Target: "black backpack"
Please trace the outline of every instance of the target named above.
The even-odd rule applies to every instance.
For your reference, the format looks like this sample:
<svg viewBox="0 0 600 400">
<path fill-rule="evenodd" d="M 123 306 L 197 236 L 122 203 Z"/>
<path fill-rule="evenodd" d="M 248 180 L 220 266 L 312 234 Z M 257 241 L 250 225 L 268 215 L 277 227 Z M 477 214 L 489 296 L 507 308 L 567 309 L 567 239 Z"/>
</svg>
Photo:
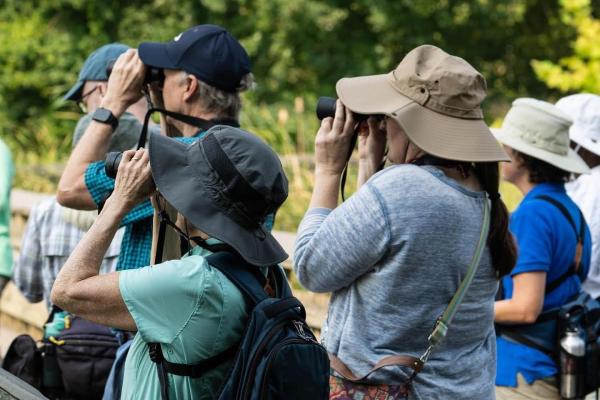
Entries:
<svg viewBox="0 0 600 400">
<path fill-rule="evenodd" d="M 225 362 L 235 360 L 216 397 L 220 400 L 286 399 L 291 400 L 299 399 L 324 400 L 329 398 L 329 360 L 327 352 L 318 342 L 305 321 L 306 316 L 304 307 L 300 301 L 293 296 L 284 272 L 277 265 L 269 268 L 269 284 L 275 288 L 276 297 L 268 297 L 264 289 L 266 280 L 259 272 L 257 268 L 248 264 L 239 256 L 226 252 L 220 252 L 207 257 L 208 263 L 222 272 L 244 295 L 250 310 L 249 321 L 240 343 L 222 353 L 194 365 L 171 363 L 164 359 L 158 343 L 149 343 L 150 358 L 156 363 L 161 389 L 162 400 L 168 400 L 168 373 L 196 378 Z"/>
</svg>

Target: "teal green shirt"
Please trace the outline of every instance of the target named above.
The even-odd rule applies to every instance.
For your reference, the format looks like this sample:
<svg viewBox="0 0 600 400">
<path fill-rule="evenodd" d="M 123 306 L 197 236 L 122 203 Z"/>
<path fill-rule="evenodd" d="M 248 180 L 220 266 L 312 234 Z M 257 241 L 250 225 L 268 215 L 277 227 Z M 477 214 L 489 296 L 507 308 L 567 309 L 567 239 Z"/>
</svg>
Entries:
<svg viewBox="0 0 600 400">
<path fill-rule="evenodd" d="M 208 264 L 205 257 L 211 253 L 197 246 L 180 260 L 168 261 L 152 267 L 119 272 L 119 284 L 122 297 L 137 326 L 138 330 L 126 359 L 121 399 L 160 399 L 160 387 L 155 364 L 149 359 L 147 342 L 160 342 L 165 359 L 175 363 L 194 364 L 222 352 L 240 340 L 246 324 L 247 314 L 243 295 L 222 273 Z M 227 363 L 197 379 L 179 376 L 169 375 L 169 399 L 213 399 L 228 371 L 231 363 Z"/>
<path fill-rule="evenodd" d="M 7 277 L 11 277 L 12 267 L 12 249 L 10 241 L 10 234 L 9 225 L 11 216 L 10 201 L 10 194 L 14 172 L 14 167 L 12 161 L 11 155 L 9 150 L 2 140 L 0 140 L 0 275 Z"/>
</svg>

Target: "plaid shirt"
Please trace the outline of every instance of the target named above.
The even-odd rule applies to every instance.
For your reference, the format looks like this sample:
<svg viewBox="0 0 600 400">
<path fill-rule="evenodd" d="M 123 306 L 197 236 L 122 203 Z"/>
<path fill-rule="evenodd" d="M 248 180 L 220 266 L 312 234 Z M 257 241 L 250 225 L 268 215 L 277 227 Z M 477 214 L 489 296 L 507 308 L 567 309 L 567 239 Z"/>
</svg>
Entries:
<svg viewBox="0 0 600 400">
<path fill-rule="evenodd" d="M 122 242 L 120 255 L 116 269 L 123 270 L 140 268 L 149 265 L 152 240 L 152 223 L 153 209 L 149 199 L 135 207 L 127 214 L 121 222 L 121 226 L 125 226 L 125 231 Z M 105 174 L 105 161 L 98 161 L 88 165 L 84 177 L 87 188 L 95 203 L 99 206 L 110 195 L 114 188 L 114 180 Z"/>
<path fill-rule="evenodd" d="M 152 207 L 151 202 L 147 200 L 137 206 L 127 214 L 121 222 L 121 226 L 125 226 L 125 231 L 122 242 L 120 255 L 117 266 L 116 271 L 140 268 L 150 264 L 150 260 L 152 240 L 152 217 L 154 211 Z M 111 193 L 114 189 L 114 180 L 105 174 L 105 161 L 98 161 L 88 165 L 84 177 L 87 188 L 95 203 L 99 206 Z M 195 137 L 180 137 L 176 139 L 186 144 L 190 144 L 196 141 L 203 135 L 200 131 Z"/>
<path fill-rule="evenodd" d="M 83 236 L 85 232 L 64 220 L 62 214 L 62 208 L 53 197 L 38 204 L 31 209 L 26 228 L 22 241 L 19 258 L 13 267 L 13 281 L 22 294 L 31 302 L 40 302 L 43 298 L 50 307 L 50 293 L 54 282 L 60 270 Z M 123 233 L 121 228 L 111 243 L 103 260 L 100 271 L 104 273 L 115 270 Z"/>
</svg>

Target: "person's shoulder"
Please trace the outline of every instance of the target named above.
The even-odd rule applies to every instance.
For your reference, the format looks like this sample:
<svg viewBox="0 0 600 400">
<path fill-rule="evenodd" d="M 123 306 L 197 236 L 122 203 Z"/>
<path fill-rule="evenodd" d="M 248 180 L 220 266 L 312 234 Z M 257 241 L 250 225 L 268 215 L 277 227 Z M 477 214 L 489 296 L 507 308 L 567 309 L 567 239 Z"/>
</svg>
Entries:
<svg viewBox="0 0 600 400">
<path fill-rule="evenodd" d="M 395 185 L 409 184 L 421 181 L 424 179 L 428 178 L 429 172 L 415 165 L 407 164 L 403 164 L 401 165 L 396 165 L 390 166 L 376 173 L 369 179 L 368 183 L 376 187 L 380 187 L 392 184 Z"/>
</svg>

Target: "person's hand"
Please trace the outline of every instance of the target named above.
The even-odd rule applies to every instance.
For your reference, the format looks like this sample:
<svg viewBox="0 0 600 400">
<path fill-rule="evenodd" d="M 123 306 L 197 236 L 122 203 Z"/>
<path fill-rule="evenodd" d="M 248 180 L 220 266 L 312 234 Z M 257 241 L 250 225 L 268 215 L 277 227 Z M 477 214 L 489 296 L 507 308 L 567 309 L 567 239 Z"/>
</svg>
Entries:
<svg viewBox="0 0 600 400">
<path fill-rule="evenodd" d="M 352 112 L 348 109 L 338 100 L 336 104 L 335 118 L 328 117 L 323 119 L 315 140 L 315 164 L 316 172 L 331 175 L 340 175 L 343 171 L 346 164 L 354 131 L 355 123 Z"/>
<path fill-rule="evenodd" d="M 138 101 L 142 95 L 142 86 L 146 71 L 146 67 L 138 56 L 136 49 L 130 49 L 119 56 L 115 63 L 107 84 L 107 92 L 103 99 L 101 106 L 110 110 L 118 119 L 128 107 Z"/>
<path fill-rule="evenodd" d="M 123 211 L 127 212 L 136 205 L 147 198 L 154 192 L 155 186 L 152 177 L 148 152 L 143 149 L 125 151 L 120 162 L 111 202 L 113 206 L 121 207 Z"/>
<path fill-rule="evenodd" d="M 374 172 L 378 170 L 383 160 L 387 140 L 386 138 L 385 121 L 375 117 L 369 117 L 367 121 L 362 123 L 359 131 L 358 144 L 359 163 L 361 167 L 364 166 L 369 170 Z"/>
</svg>

